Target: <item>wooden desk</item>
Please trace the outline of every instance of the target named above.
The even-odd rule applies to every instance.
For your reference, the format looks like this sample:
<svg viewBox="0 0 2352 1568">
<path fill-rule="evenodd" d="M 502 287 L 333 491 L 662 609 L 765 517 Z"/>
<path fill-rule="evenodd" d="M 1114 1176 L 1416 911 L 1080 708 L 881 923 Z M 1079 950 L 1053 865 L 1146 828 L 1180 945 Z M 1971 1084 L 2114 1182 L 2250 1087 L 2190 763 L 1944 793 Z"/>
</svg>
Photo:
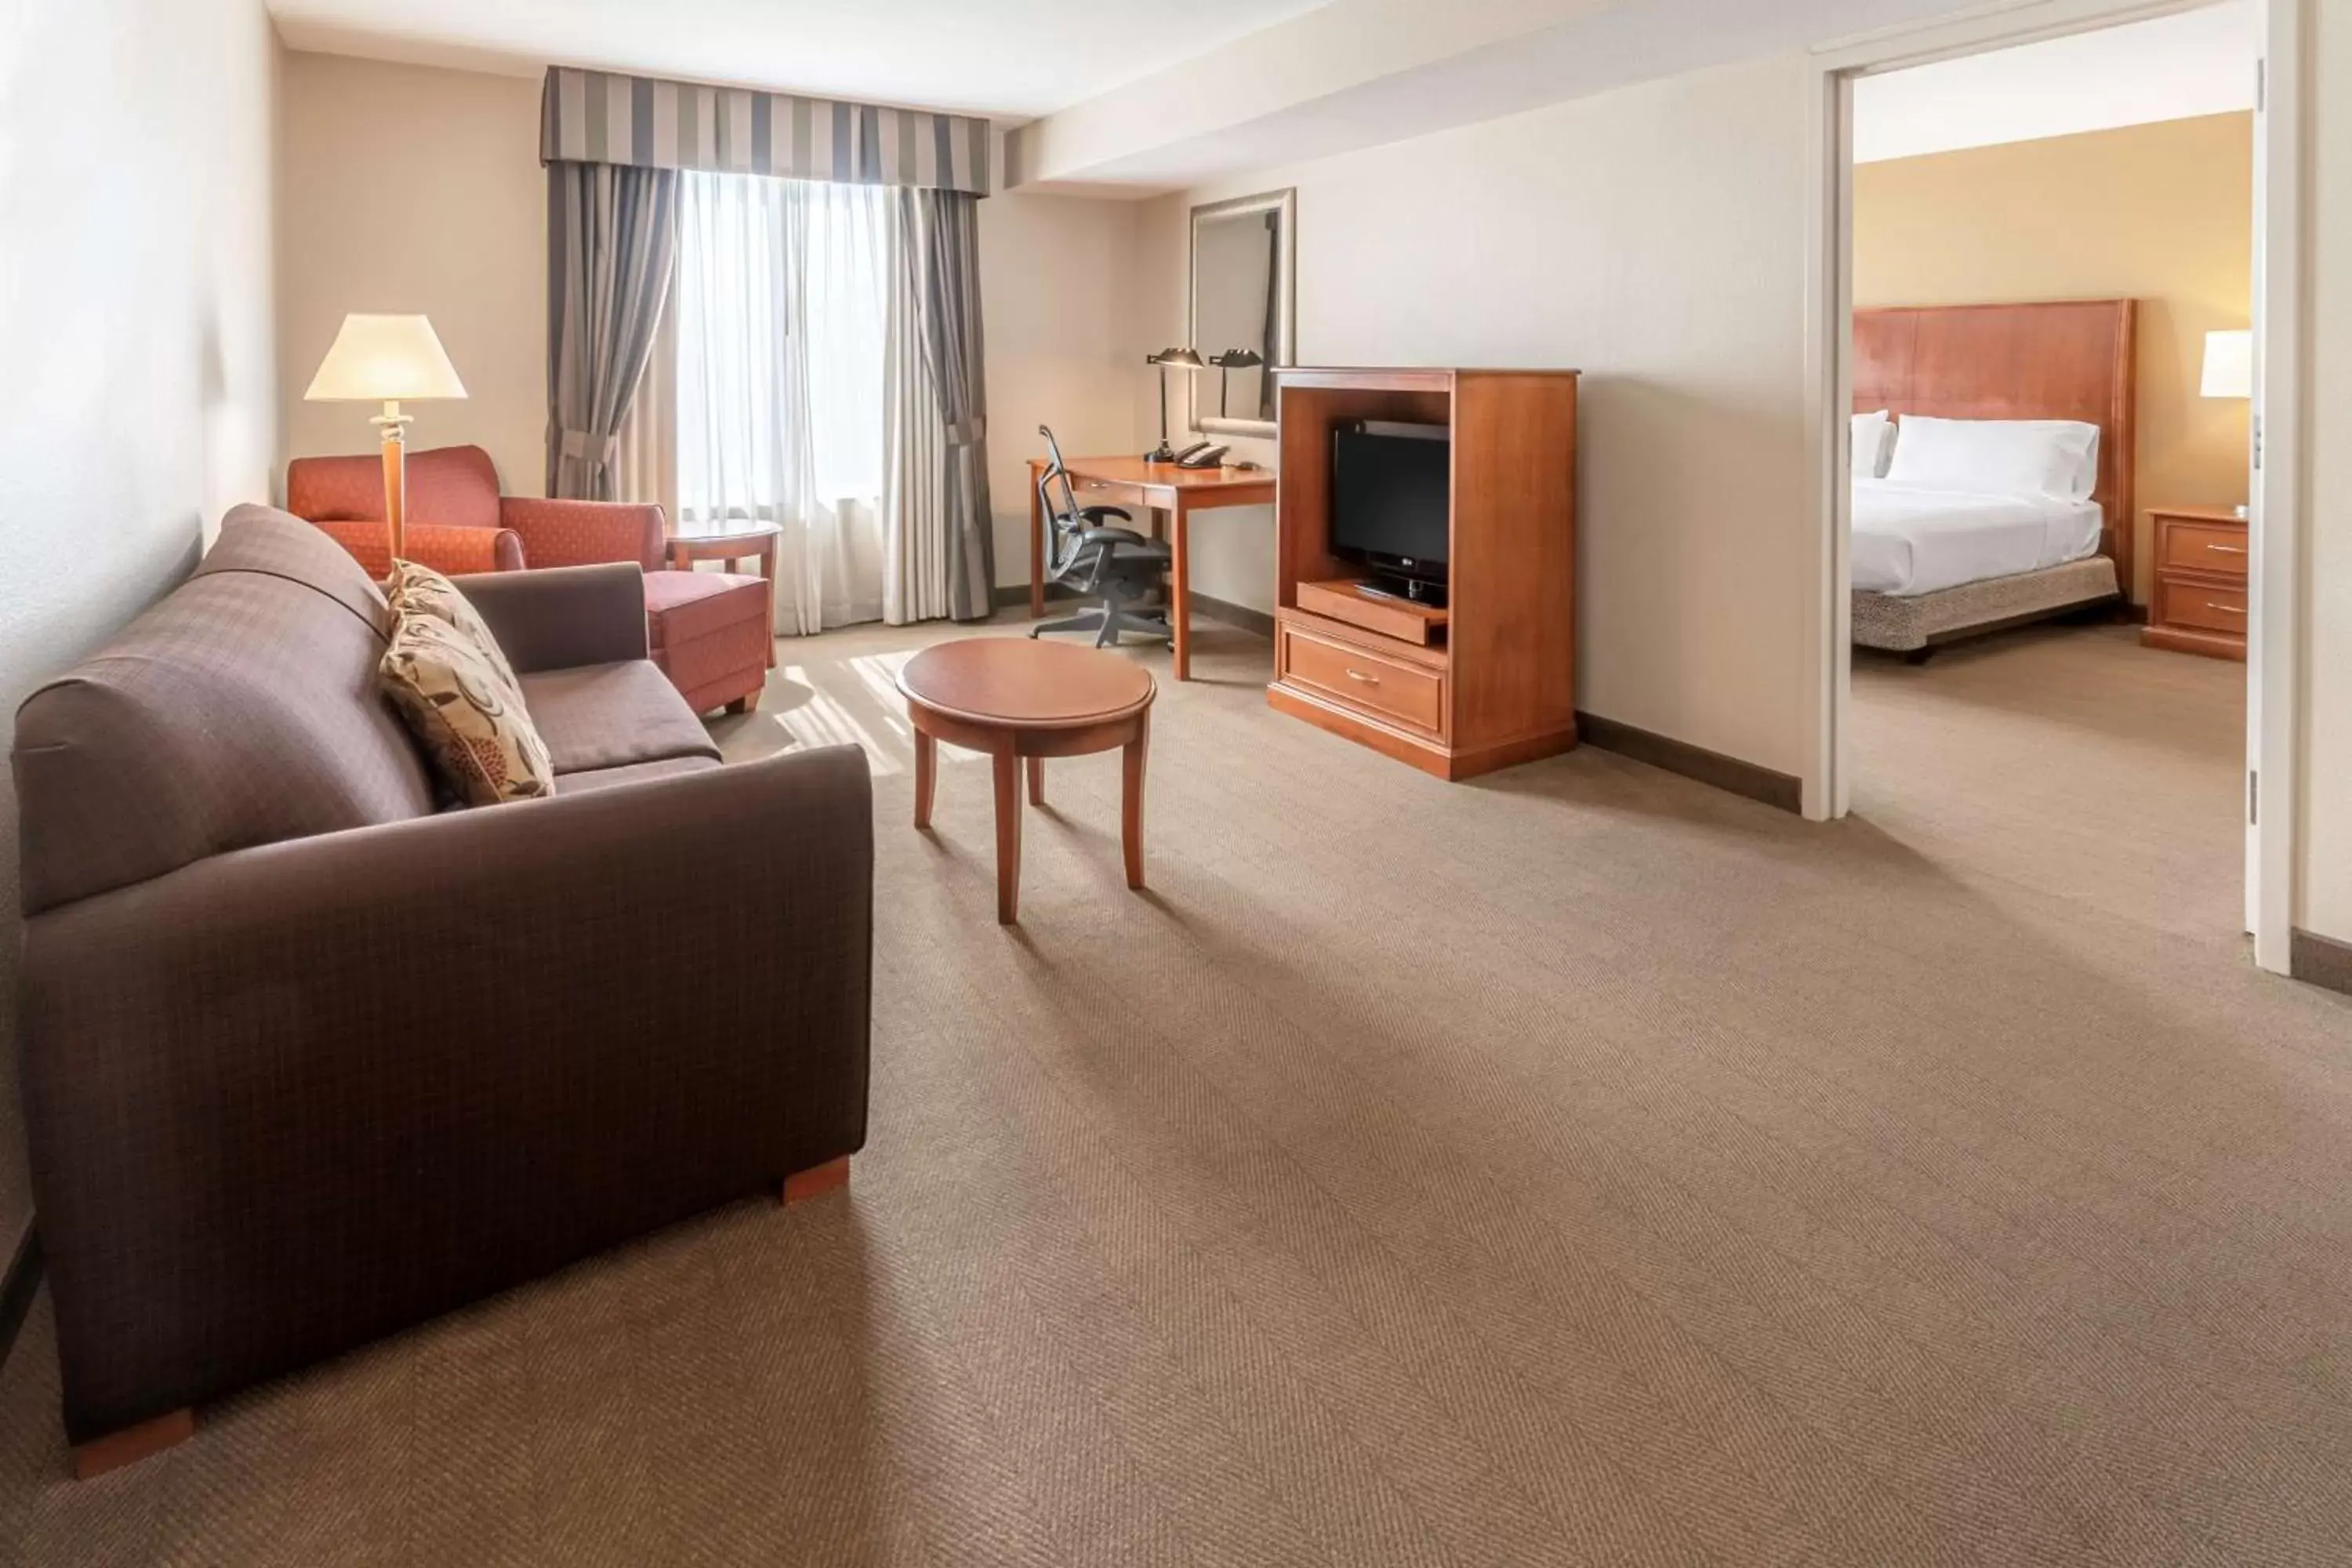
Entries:
<svg viewBox="0 0 2352 1568">
<path fill-rule="evenodd" d="M 1271 470 L 1193 469 L 1128 457 L 1073 458 L 1066 462 L 1079 506 L 1141 507 L 1167 515 L 1166 532 L 1171 550 L 1169 616 L 1172 632 L 1171 666 L 1175 679 L 1189 679 L 1189 514 L 1212 508 L 1272 504 L 1276 495 L 1276 476 Z M 1031 458 L 1029 489 L 1032 512 L 1031 612 L 1034 620 L 1045 615 L 1045 563 L 1049 552 L 1046 516 L 1038 493 L 1038 480 L 1048 466 L 1046 458 Z M 1155 515 L 1150 531 L 1156 536 L 1161 532 L 1160 520 Z"/>
</svg>

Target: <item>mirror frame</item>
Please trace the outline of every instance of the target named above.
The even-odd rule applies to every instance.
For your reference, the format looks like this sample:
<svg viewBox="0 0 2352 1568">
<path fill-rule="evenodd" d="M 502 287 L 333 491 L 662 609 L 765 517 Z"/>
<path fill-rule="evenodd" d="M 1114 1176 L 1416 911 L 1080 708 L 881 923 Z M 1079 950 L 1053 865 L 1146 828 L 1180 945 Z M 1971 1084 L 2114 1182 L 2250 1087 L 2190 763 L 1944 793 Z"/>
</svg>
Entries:
<svg viewBox="0 0 2352 1568">
<path fill-rule="evenodd" d="M 1197 347 L 1198 251 L 1202 221 L 1254 212 L 1278 212 L 1280 216 L 1275 256 L 1276 319 L 1269 334 L 1274 352 L 1261 373 L 1269 375 L 1296 364 L 1296 187 L 1288 187 L 1191 207 L 1188 240 L 1186 342 Z M 1202 385 L 1208 371 L 1185 377 L 1190 428 L 1202 434 L 1273 438 L 1278 430 L 1275 421 L 1202 416 Z"/>
</svg>

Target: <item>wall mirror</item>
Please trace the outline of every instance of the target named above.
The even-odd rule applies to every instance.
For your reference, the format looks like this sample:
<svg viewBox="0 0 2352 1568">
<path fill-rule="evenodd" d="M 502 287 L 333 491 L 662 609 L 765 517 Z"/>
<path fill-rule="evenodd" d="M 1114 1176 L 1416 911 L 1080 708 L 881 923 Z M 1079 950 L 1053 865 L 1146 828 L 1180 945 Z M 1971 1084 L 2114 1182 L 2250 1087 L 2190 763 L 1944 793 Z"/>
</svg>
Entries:
<svg viewBox="0 0 2352 1568">
<path fill-rule="evenodd" d="M 1196 206 L 1192 211 L 1188 342 L 1199 353 L 1205 367 L 1192 376 L 1193 426 L 1207 433 L 1271 437 L 1276 432 L 1274 380 L 1268 369 L 1295 363 L 1295 189 L 1284 189 Z"/>
</svg>

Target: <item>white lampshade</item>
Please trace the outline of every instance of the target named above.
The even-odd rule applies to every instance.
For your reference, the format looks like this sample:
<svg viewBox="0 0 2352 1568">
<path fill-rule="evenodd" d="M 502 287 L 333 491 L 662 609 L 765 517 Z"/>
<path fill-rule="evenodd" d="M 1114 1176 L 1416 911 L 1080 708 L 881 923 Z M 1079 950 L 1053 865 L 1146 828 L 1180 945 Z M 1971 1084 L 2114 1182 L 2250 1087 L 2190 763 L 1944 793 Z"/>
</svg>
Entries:
<svg viewBox="0 0 2352 1568">
<path fill-rule="evenodd" d="M 2253 346 L 2252 331 L 2216 331 L 2206 333 L 2200 395 L 2207 398 L 2250 399 L 2253 394 Z"/>
<path fill-rule="evenodd" d="M 394 401 L 466 398 L 465 389 L 425 315 L 348 314 L 305 395 L 307 401 Z"/>
</svg>

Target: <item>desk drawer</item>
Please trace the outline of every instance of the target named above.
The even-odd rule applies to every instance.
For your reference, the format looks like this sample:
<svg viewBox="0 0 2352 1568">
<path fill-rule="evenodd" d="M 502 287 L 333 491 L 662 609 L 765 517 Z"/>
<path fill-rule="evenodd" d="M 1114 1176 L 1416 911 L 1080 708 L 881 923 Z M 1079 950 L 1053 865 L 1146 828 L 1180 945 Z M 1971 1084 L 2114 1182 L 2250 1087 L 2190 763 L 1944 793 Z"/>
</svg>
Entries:
<svg viewBox="0 0 2352 1568">
<path fill-rule="evenodd" d="M 2189 571 L 2243 579 L 2248 574 L 2248 542 L 2245 529 L 2224 525 L 2168 521 L 2163 529 L 2158 564 L 2160 570 Z"/>
<path fill-rule="evenodd" d="M 1118 506 L 1136 510 L 1138 521 L 1149 522 L 1142 511 L 1151 506 L 1144 487 L 1133 484 L 1074 477 L 1071 482 L 1080 508 L 1100 505 Z"/>
<path fill-rule="evenodd" d="M 1287 626 L 1282 626 L 1278 677 L 1367 714 L 1439 736 L 1443 729 L 1444 676 L 1436 670 L 1319 637 Z"/>
<path fill-rule="evenodd" d="M 2158 580 L 2155 615 L 2156 623 L 2243 637 L 2247 631 L 2247 596 L 2244 589 L 2214 587 L 2178 581 Z"/>
</svg>

